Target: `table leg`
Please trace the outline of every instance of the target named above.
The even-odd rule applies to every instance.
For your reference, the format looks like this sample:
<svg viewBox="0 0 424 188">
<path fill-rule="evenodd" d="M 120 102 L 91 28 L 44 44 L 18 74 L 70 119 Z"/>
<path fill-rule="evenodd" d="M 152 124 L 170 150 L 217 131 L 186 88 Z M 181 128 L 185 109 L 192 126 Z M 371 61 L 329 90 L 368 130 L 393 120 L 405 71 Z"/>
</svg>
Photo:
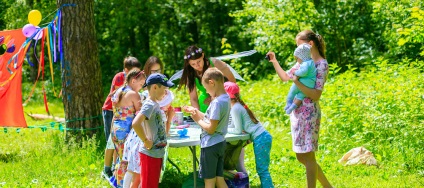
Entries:
<svg viewBox="0 0 424 188">
<path fill-rule="evenodd" d="M 170 164 L 172 165 L 176 168 L 177 168 L 178 173 L 181 173 L 181 171 L 179 167 L 168 157 L 167 161 L 168 159 L 168 162 L 172 163 Z"/>
<path fill-rule="evenodd" d="M 195 158 L 198 165 L 199 165 L 199 159 L 198 161 L 196 154 L 195 157 Z M 195 154 L 195 151 L 194 152 L 192 146 L 191 148 L 190 146 L 189 148 L 193 154 L 193 151 Z"/>
<path fill-rule="evenodd" d="M 193 182 L 194 180 L 193 184 L 194 188 L 197 188 L 197 184 L 196 186 L 197 180 L 196 165 L 197 160 L 196 153 L 196 146 L 193 146 L 189 148 L 191 149 L 193 156 Z"/>
</svg>

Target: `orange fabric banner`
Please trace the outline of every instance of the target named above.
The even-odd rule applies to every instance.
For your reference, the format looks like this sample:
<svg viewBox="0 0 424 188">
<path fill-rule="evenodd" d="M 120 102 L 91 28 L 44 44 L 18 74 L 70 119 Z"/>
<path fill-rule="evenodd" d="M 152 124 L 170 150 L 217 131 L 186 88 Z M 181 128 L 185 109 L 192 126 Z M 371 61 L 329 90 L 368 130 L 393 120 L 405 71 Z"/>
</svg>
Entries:
<svg viewBox="0 0 424 188">
<path fill-rule="evenodd" d="M 21 87 L 22 79 L 22 66 L 26 51 L 29 45 L 22 47 L 26 39 L 22 32 L 22 29 L 16 29 L 18 30 L 0 31 L 0 127 L 27 127 L 23 112 Z"/>
</svg>

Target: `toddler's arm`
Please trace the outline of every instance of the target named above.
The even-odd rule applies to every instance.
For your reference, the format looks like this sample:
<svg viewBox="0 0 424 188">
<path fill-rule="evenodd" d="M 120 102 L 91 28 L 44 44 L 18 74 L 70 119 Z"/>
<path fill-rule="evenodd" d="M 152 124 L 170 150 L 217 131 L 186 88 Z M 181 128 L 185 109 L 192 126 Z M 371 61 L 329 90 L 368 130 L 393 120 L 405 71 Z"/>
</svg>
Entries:
<svg viewBox="0 0 424 188">
<path fill-rule="evenodd" d="M 309 88 L 302 83 L 295 77 L 295 79 L 293 79 L 293 81 L 299 89 L 300 90 L 308 97 L 315 101 L 318 101 L 320 99 L 322 92 L 322 90 L 314 89 Z"/>
<path fill-rule="evenodd" d="M 307 63 L 305 62 L 304 62 L 301 64 L 300 65 L 299 69 L 294 72 L 295 75 L 299 77 L 303 77 L 307 75 L 309 70 L 309 67 Z"/>
</svg>

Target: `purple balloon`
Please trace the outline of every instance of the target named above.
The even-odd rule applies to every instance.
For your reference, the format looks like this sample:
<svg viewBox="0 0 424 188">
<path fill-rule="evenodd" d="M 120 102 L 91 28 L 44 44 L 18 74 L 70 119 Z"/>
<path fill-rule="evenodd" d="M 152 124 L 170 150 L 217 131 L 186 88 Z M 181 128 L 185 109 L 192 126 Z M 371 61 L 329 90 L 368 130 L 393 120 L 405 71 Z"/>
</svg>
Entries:
<svg viewBox="0 0 424 188">
<path fill-rule="evenodd" d="M 22 31 L 24 36 L 27 37 L 31 37 L 36 31 L 36 27 L 34 25 L 30 24 L 26 24 L 23 28 Z"/>
<path fill-rule="evenodd" d="M 4 40 L 4 37 L 2 36 L 0 36 L 0 45 L 3 44 Z"/>
</svg>

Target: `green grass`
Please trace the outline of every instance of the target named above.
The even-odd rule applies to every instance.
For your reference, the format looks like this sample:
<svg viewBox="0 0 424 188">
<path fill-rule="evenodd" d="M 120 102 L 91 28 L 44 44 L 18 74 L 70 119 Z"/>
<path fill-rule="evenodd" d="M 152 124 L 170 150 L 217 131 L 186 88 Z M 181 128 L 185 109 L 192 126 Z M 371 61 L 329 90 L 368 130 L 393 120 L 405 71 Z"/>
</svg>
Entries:
<svg viewBox="0 0 424 188">
<path fill-rule="evenodd" d="M 386 66 L 373 71 L 364 71 L 360 73 L 349 71 L 335 77 L 330 77 L 320 103 L 323 113 L 320 135 L 319 150 L 316 154 L 317 160 L 332 184 L 337 187 L 424 187 L 424 154 L 423 150 L 424 120 L 422 113 L 424 97 L 423 74 L 416 70 L 401 66 L 395 67 Z M 44 131 L 38 129 L 20 129 L 19 133 L 13 129 L 8 129 L 8 133 L 0 132 L 0 187 L 100 187 L 109 185 L 99 177 L 103 166 L 103 150 L 105 142 L 94 139 L 84 139 L 77 144 L 75 140 L 65 140 L 62 132 L 55 130 Z M 282 108 L 290 83 L 282 83 L 274 76 L 267 80 L 243 83 L 241 87 L 242 97 L 271 133 L 273 137 L 270 169 L 275 187 L 306 187 L 305 169 L 296 159 L 291 147 L 290 123 Z M 168 162 L 167 171 L 161 187 L 179 187 L 192 170 L 192 158 L 188 148 L 170 148 L 169 156 L 182 170 L 181 175 Z M 364 146 L 375 154 L 379 166 L 343 166 L 337 162 L 350 148 Z M 256 174 L 254 157 L 252 145 L 247 145 L 245 163 L 250 176 L 250 182 L 253 187 L 261 185 Z M 29 113 L 45 113 L 43 103 L 35 102 L 27 105 L 24 110 Z M 50 100 L 49 106 L 54 115 L 63 117 L 63 109 L 59 100 Z M 188 95 L 182 91 L 175 91 L 177 98 L 173 106 L 188 104 Z M 49 123 L 52 120 L 36 121 L 27 118 L 29 126 Z"/>
</svg>

